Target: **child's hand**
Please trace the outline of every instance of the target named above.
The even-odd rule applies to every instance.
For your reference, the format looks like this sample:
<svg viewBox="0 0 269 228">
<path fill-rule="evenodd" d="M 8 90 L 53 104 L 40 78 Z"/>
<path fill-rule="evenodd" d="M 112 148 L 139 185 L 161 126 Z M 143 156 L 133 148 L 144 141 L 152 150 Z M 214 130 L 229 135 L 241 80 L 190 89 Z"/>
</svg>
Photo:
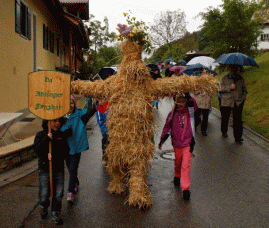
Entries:
<svg viewBox="0 0 269 228">
<path fill-rule="evenodd" d="M 230 86 L 230 90 L 234 90 L 236 88 L 235 84 L 231 84 Z"/>
<path fill-rule="evenodd" d="M 51 161 L 52 159 L 52 154 L 49 153 L 48 156 L 48 160 Z"/>
<path fill-rule="evenodd" d="M 48 137 L 52 140 L 53 138 L 52 133 L 48 133 Z"/>
<path fill-rule="evenodd" d="M 162 145 L 160 143 L 158 146 L 159 151 L 160 150 L 162 150 Z"/>
</svg>

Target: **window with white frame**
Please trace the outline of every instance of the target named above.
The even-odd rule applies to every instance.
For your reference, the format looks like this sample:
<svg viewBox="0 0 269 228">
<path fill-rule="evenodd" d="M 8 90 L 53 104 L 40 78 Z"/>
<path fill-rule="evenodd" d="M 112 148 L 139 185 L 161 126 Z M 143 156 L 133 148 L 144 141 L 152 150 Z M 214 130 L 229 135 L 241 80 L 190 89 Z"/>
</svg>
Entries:
<svg viewBox="0 0 269 228">
<path fill-rule="evenodd" d="M 269 39 L 269 34 L 261 34 L 261 40 L 264 41 L 268 41 Z"/>
<path fill-rule="evenodd" d="M 17 33 L 30 40 L 31 38 L 31 12 L 29 8 L 23 1 L 17 0 L 15 2 L 15 30 Z"/>
</svg>

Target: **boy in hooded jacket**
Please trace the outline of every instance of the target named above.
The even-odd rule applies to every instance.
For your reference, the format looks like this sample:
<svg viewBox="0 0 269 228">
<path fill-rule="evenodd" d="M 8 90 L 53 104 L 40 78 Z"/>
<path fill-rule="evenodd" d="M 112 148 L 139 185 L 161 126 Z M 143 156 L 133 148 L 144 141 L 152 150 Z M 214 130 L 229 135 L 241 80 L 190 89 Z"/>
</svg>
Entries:
<svg viewBox="0 0 269 228">
<path fill-rule="evenodd" d="M 34 150 L 38 157 L 39 183 L 40 214 L 41 218 L 44 219 L 47 217 L 48 212 L 48 208 L 50 205 L 50 186 L 49 165 L 49 161 L 52 160 L 53 191 L 53 194 L 51 208 L 51 212 L 52 218 L 57 225 L 61 225 L 63 222 L 61 218 L 61 212 L 62 202 L 64 187 L 64 161 L 66 157 L 69 152 L 69 147 L 67 142 L 67 138 L 72 135 L 72 130 L 67 128 L 65 132 L 59 130 L 64 121 L 62 118 L 50 121 L 51 125 L 51 133 L 48 133 L 48 128 L 49 120 L 43 120 L 42 126 L 43 130 L 37 133 L 34 142 Z M 51 154 L 49 154 L 49 144 L 51 141 L 52 149 Z"/>
</svg>

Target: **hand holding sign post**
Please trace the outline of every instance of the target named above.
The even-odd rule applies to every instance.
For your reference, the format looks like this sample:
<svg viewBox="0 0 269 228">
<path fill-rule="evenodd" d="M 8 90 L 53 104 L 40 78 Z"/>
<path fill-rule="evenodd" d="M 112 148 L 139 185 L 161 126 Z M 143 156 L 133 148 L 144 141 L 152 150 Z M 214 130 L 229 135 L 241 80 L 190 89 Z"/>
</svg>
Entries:
<svg viewBox="0 0 269 228">
<path fill-rule="evenodd" d="M 39 71 L 33 72 L 28 74 L 29 84 L 29 102 L 28 106 L 30 111 L 37 116 L 41 118 L 49 121 L 49 133 L 51 133 L 51 120 L 59 118 L 69 112 L 70 106 L 70 75 L 62 73 L 55 71 Z M 50 180 L 51 198 L 53 195 L 52 167 L 52 160 L 49 161 L 50 167 Z M 50 155 L 52 146 L 50 141 L 49 150 Z"/>
</svg>

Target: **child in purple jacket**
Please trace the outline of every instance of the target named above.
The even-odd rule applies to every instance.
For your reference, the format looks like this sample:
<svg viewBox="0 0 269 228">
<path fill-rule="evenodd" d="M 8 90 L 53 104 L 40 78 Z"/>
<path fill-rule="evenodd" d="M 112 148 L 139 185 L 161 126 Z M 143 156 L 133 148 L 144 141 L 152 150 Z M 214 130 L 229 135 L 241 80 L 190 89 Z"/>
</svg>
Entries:
<svg viewBox="0 0 269 228">
<path fill-rule="evenodd" d="M 181 185 L 181 189 L 183 193 L 184 200 L 189 200 L 190 196 L 190 180 L 191 162 L 192 152 L 194 145 L 194 129 L 193 131 L 194 123 L 194 111 L 196 111 L 198 107 L 194 99 L 189 97 L 188 100 L 185 95 L 178 95 L 174 97 L 175 103 L 175 107 L 168 115 L 161 136 L 161 140 L 159 144 L 159 149 L 161 150 L 163 144 L 169 136 L 169 134 L 171 135 L 173 148 L 175 153 L 174 168 L 174 183 L 177 187 Z"/>
</svg>

